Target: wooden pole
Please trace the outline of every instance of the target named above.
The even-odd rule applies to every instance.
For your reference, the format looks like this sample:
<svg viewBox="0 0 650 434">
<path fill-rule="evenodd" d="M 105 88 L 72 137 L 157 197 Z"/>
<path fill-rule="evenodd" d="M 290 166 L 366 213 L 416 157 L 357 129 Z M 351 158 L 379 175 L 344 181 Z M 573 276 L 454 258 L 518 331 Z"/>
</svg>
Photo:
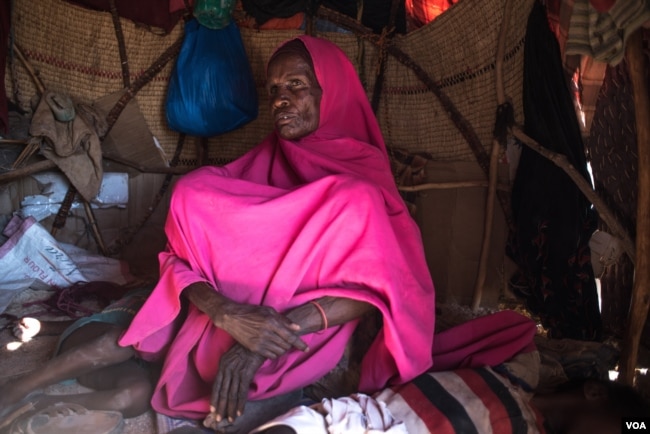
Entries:
<svg viewBox="0 0 650 434">
<path fill-rule="evenodd" d="M 479 308 L 481 302 L 485 280 L 487 275 L 487 265 L 491 243 L 494 215 L 494 208 L 497 190 L 498 174 L 498 159 L 501 147 L 498 138 L 493 138 L 488 175 L 488 189 L 486 201 L 484 228 L 482 243 L 477 274 L 471 307 L 474 312 Z M 509 0 L 506 0 L 501 25 L 497 48 L 495 55 L 495 87 L 498 105 L 502 106 L 506 101 L 505 91 L 503 81 L 503 60 L 505 49 L 505 45 L 506 35 L 509 24 L 511 7 Z M 495 122 L 499 122 L 498 115 Z"/>
<path fill-rule="evenodd" d="M 638 181 L 636 237 L 636 257 L 633 287 L 627 326 L 622 349 L 620 364 L 619 381 L 629 385 L 633 385 L 638 355 L 639 344 L 650 306 L 650 119 L 650 95 L 646 76 L 647 68 L 643 51 L 643 36 L 642 29 L 638 29 L 628 40 L 626 51 L 626 57 L 631 81 L 633 86 L 638 155 Z"/>
<path fill-rule="evenodd" d="M 89 221 L 91 231 L 94 238 L 102 255 L 107 256 L 108 252 L 100 230 L 95 216 L 91 206 L 89 202 L 85 199 L 81 198 L 82 203 L 87 217 Z"/>
<path fill-rule="evenodd" d="M 631 261 L 635 264 L 636 256 L 634 243 L 627 231 L 619 221 L 616 216 L 606 203 L 593 189 L 591 185 L 571 164 L 566 156 L 544 147 L 522 131 L 520 127 L 514 126 L 511 130 L 512 135 L 518 139 L 523 144 L 529 148 L 552 162 L 566 173 L 584 195 L 593 205 L 599 213 L 599 217 L 607 226 L 611 231 L 613 235 L 620 239 L 624 251 Z"/>
<path fill-rule="evenodd" d="M 480 188 L 489 187 L 489 181 L 451 181 L 447 182 L 427 183 L 410 186 L 397 186 L 399 191 L 408 192 L 415 192 L 427 190 L 455 189 L 464 188 Z M 495 189 L 502 191 L 510 191 L 510 187 L 505 184 L 497 184 Z"/>
<path fill-rule="evenodd" d="M 53 161 L 49 160 L 43 160 L 30 165 L 8 171 L 0 174 L 0 185 L 13 181 L 32 174 L 52 169 L 57 167 Z"/>
<path fill-rule="evenodd" d="M 471 308 L 474 311 L 478 310 L 482 299 L 483 289 L 487 274 L 487 266 L 491 242 L 494 217 L 498 175 L 498 161 L 500 145 L 496 138 L 493 142 L 491 154 L 489 178 L 484 225 L 484 230 L 477 275 L 474 290 Z"/>
<path fill-rule="evenodd" d="M 25 56 L 21 48 L 14 42 L 13 45 L 13 49 L 15 53 L 32 79 L 37 89 L 37 92 L 42 96 L 45 92 L 45 86 L 42 81 Z"/>
</svg>

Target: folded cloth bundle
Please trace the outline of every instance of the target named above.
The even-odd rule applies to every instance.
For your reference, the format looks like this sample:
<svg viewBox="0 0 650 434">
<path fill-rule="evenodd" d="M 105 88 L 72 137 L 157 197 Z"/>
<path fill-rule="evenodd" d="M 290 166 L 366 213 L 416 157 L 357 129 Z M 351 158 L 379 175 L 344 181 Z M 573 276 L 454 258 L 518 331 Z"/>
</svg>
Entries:
<svg viewBox="0 0 650 434">
<path fill-rule="evenodd" d="M 103 135 L 106 131 L 106 123 L 101 117 L 91 106 L 77 103 L 75 106 L 70 98 L 50 91 L 46 91 L 40 101 L 33 116 L 30 128 L 31 140 L 39 142 L 41 152 L 45 157 L 53 161 L 62 171 L 84 199 L 89 201 L 97 195 L 103 175 L 101 146 L 99 135 Z M 62 117 L 62 113 L 73 114 L 70 121 L 59 121 L 67 117 Z M 63 107 L 66 103 L 70 107 Z"/>
</svg>

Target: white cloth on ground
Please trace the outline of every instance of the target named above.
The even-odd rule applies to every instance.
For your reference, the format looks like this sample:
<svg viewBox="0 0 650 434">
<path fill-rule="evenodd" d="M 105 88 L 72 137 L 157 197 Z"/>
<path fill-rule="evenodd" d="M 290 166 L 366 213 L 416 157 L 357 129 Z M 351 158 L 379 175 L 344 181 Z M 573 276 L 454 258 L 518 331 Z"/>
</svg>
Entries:
<svg viewBox="0 0 650 434">
<path fill-rule="evenodd" d="M 324 434 L 377 434 L 381 433 L 398 434 L 409 434 L 403 422 L 397 420 L 392 416 L 385 403 L 377 401 L 369 396 L 361 393 L 357 393 L 349 396 L 336 399 L 324 399 L 319 403 L 310 407 L 300 406 L 293 409 L 278 418 L 274 419 L 252 431 L 251 434 L 258 433 L 274 426 L 284 425 L 293 428 L 297 433 Z"/>
</svg>

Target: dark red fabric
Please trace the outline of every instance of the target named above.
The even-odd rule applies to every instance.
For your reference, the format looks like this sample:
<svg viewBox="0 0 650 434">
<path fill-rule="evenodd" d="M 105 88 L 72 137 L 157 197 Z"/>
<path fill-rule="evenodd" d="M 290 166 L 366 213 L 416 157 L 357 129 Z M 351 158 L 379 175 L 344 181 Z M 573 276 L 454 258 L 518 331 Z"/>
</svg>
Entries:
<svg viewBox="0 0 650 434">
<path fill-rule="evenodd" d="M 11 2 L 5 1 L 0 3 L 0 132 L 6 133 L 8 129 L 8 103 L 6 95 L 6 90 L 4 85 L 5 81 L 5 73 L 6 61 L 8 53 L 8 43 L 10 27 L 11 7 L 10 9 Z"/>
<path fill-rule="evenodd" d="M 169 0 L 115 0 L 116 8 L 120 16 L 140 24 L 161 28 L 167 33 L 171 31 L 182 16 L 183 10 L 177 12 L 171 13 Z M 109 0 L 66 0 L 68 2 L 95 10 L 104 11 L 110 11 L 110 4 Z"/>
<path fill-rule="evenodd" d="M 607 13 L 616 2 L 616 0 L 590 0 L 591 5 L 600 13 Z"/>
</svg>

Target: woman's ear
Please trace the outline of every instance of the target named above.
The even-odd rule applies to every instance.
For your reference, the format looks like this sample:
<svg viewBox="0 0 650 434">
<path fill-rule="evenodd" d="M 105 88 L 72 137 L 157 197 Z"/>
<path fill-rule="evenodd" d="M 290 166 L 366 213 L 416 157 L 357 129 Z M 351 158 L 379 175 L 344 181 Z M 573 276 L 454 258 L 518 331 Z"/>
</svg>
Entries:
<svg viewBox="0 0 650 434">
<path fill-rule="evenodd" d="M 599 381 L 588 379 L 590 380 L 586 380 L 583 386 L 583 390 L 584 396 L 587 401 L 604 400 L 608 399 L 608 391 L 606 385 Z"/>
</svg>

